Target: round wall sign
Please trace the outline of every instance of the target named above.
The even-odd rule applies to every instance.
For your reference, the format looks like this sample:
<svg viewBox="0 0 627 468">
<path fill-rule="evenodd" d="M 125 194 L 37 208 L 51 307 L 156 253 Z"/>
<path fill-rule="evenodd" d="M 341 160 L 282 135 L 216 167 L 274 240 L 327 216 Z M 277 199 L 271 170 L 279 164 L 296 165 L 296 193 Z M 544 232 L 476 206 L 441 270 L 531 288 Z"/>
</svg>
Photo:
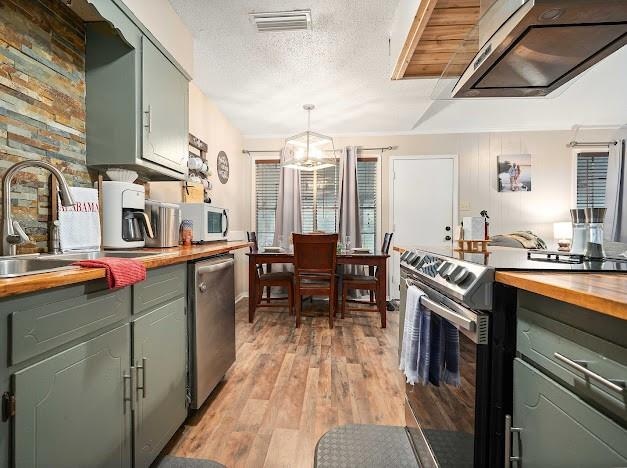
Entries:
<svg viewBox="0 0 627 468">
<path fill-rule="evenodd" d="M 224 151 L 219 151 L 217 158 L 217 172 L 219 180 L 223 184 L 227 184 L 229 177 L 229 163 L 227 155 Z"/>
</svg>

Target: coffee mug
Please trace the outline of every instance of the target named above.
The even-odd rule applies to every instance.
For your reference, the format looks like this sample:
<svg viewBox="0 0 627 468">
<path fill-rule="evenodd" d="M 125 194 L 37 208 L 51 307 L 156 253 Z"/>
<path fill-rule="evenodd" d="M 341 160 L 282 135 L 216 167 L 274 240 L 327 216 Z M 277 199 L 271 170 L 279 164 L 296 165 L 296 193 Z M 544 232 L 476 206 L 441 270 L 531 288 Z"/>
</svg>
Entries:
<svg viewBox="0 0 627 468">
<path fill-rule="evenodd" d="M 197 157 L 193 157 L 188 160 L 188 168 L 194 170 L 200 170 L 203 165 L 204 164 L 201 158 Z"/>
</svg>

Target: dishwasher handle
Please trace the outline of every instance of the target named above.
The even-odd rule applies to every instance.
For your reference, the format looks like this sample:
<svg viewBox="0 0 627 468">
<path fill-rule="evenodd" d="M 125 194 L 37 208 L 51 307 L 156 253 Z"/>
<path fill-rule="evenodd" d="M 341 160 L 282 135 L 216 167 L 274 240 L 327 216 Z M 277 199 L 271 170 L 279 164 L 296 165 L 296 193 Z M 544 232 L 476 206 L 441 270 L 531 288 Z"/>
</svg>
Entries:
<svg viewBox="0 0 627 468">
<path fill-rule="evenodd" d="M 235 264 L 234 259 L 230 258 L 218 263 L 207 265 L 198 266 L 196 271 L 198 275 L 209 273 L 221 271 L 230 268 Z"/>
</svg>

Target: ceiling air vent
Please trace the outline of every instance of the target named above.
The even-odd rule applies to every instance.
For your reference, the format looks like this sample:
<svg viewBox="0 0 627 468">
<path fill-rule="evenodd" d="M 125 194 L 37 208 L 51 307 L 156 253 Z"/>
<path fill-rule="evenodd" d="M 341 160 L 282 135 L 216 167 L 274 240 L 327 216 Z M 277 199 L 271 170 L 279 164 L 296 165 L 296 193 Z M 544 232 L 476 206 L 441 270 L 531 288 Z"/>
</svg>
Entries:
<svg viewBox="0 0 627 468">
<path fill-rule="evenodd" d="M 250 13 L 251 19 L 259 32 L 278 31 L 285 31 L 304 30 L 311 29 L 311 10 L 294 10 L 292 11 L 266 12 L 258 13 Z"/>
</svg>

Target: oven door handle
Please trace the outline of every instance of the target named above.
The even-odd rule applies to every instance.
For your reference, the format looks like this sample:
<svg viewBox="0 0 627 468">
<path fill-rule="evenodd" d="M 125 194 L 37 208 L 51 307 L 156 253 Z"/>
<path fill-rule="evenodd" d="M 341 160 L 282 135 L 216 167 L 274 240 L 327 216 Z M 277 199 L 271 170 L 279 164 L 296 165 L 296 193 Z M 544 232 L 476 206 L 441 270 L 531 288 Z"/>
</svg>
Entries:
<svg viewBox="0 0 627 468">
<path fill-rule="evenodd" d="M 469 332 L 475 332 L 477 327 L 477 322 L 470 319 L 445 307 L 430 299 L 426 296 L 423 296 L 419 299 L 422 305 L 438 315 L 446 319 L 450 322 Z"/>
</svg>

